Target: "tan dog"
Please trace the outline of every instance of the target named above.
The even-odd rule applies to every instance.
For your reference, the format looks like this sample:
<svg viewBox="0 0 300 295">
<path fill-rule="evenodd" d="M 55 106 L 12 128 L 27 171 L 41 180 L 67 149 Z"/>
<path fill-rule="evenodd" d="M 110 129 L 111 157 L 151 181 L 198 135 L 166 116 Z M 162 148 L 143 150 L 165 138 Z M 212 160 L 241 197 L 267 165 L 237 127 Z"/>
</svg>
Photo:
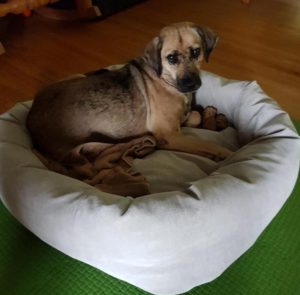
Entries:
<svg viewBox="0 0 300 295">
<path fill-rule="evenodd" d="M 200 64 L 203 59 L 207 61 L 210 53 L 215 46 L 217 38 L 213 31 L 207 28 L 202 28 L 190 23 L 178 23 L 162 29 L 160 33 L 146 48 L 142 56 L 117 69 L 101 70 L 89 73 L 84 76 L 70 80 L 61 81 L 47 87 L 37 94 L 27 119 L 27 126 L 31 134 L 34 144 L 39 151 L 59 161 L 84 161 L 83 155 L 91 151 L 95 152 L 95 147 L 102 143 L 101 150 L 106 143 L 114 143 L 121 142 L 148 134 L 153 134 L 157 141 L 158 148 L 185 152 L 209 157 L 215 159 L 223 159 L 230 155 L 230 151 L 213 143 L 195 137 L 183 135 L 180 131 L 180 127 L 186 120 L 190 111 L 191 93 L 195 92 L 201 85 L 201 81 L 199 77 Z"/>
</svg>

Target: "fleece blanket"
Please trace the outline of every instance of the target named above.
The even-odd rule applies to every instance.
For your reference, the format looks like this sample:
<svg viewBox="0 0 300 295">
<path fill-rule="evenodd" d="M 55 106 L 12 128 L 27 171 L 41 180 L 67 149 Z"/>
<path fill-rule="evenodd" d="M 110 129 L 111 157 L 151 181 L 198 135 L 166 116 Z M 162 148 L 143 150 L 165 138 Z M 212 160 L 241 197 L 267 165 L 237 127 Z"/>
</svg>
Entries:
<svg viewBox="0 0 300 295">
<path fill-rule="evenodd" d="M 99 145 L 104 148 L 99 152 L 99 148 L 95 147 L 97 150 L 97 154 L 93 156 L 90 152 L 89 155 L 85 155 L 86 162 L 78 166 L 74 165 L 70 166 L 64 165 L 64 164 L 46 157 L 36 150 L 34 152 L 48 169 L 64 175 L 75 178 L 93 186 L 104 192 L 125 196 L 129 195 L 133 197 L 149 194 L 149 184 L 143 175 L 133 169 L 133 160 L 137 158 L 142 158 L 154 151 L 156 146 L 156 139 L 152 136 L 148 135 L 140 138 L 133 139 L 125 143 L 111 144 L 107 144 L 103 147 L 103 143 L 93 143 L 93 145 Z"/>
</svg>

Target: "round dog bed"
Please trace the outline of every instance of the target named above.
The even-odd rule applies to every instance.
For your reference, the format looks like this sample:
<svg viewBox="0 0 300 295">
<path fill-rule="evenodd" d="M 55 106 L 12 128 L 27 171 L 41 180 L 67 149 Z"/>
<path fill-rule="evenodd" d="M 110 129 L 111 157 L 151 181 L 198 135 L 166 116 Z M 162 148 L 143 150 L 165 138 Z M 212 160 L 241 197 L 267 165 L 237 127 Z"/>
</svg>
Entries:
<svg viewBox="0 0 300 295">
<path fill-rule="evenodd" d="M 30 102 L 19 104 L 0 118 L 0 185 L 1 199 L 10 212 L 26 227 L 44 241 L 64 253 L 154 294 L 177 294 L 214 279 L 251 246 L 283 205 L 293 188 L 298 173 L 300 154 L 300 140 L 287 114 L 279 108 L 277 104 L 263 92 L 256 82 L 233 81 L 203 71 L 202 76 L 203 85 L 197 93 L 197 102 L 203 106 L 212 105 L 227 116 L 234 126 L 221 132 L 184 128 L 184 132 L 191 133 L 211 139 L 235 151 L 231 157 L 220 163 L 216 163 L 208 159 L 182 153 L 159 151 L 145 158 L 135 161 L 135 168 L 144 174 L 150 183 L 151 194 L 136 199 L 103 193 L 84 183 L 53 172 L 46 169 L 31 150 L 32 144 L 25 126 L 26 116 L 30 107 Z"/>
</svg>

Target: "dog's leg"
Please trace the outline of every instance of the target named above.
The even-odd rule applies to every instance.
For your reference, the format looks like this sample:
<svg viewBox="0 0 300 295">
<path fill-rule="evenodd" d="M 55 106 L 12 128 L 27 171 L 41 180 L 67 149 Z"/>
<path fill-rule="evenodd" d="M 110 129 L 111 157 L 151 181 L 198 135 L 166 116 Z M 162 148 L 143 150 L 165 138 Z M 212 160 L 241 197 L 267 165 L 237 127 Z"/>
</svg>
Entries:
<svg viewBox="0 0 300 295">
<path fill-rule="evenodd" d="M 230 156 L 232 152 L 226 148 L 220 146 L 212 142 L 198 138 L 193 136 L 189 136 L 178 133 L 170 134 L 163 136 L 158 136 L 158 147 L 161 149 L 171 150 L 189 153 L 194 154 L 201 156 L 207 157 L 216 161 L 222 160 Z"/>
</svg>

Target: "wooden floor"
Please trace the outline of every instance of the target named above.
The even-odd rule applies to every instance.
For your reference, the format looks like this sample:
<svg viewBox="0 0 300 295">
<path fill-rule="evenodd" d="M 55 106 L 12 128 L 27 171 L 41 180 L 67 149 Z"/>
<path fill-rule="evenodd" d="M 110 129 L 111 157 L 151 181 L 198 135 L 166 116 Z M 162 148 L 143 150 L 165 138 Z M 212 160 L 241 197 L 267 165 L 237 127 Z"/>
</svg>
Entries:
<svg viewBox="0 0 300 295">
<path fill-rule="evenodd" d="M 30 99 L 37 90 L 43 86 L 73 73 L 84 72 L 111 64 L 123 62 L 140 53 L 145 45 L 164 25 L 178 21 L 187 20 L 209 26 L 219 33 L 219 43 L 212 55 L 209 63 L 202 66 L 205 69 L 224 76 L 237 79 L 257 80 L 267 93 L 275 98 L 279 103 L 293 118 L 300 119 L 300 5 L 298 0 L 253 0 L 250 6 L 241 4 L 239 0 L 186 0 L 182 1 L 166 0 L 150 0 L 101 21 L 89 22 L 59 22 L 46 19 L 37 15 L 24 19 L 20 17 L 12 19 L 2 40 L 7 52 L 0 56 L 0 112 L 3 112 L 17 102 Z"/>
</svg>

